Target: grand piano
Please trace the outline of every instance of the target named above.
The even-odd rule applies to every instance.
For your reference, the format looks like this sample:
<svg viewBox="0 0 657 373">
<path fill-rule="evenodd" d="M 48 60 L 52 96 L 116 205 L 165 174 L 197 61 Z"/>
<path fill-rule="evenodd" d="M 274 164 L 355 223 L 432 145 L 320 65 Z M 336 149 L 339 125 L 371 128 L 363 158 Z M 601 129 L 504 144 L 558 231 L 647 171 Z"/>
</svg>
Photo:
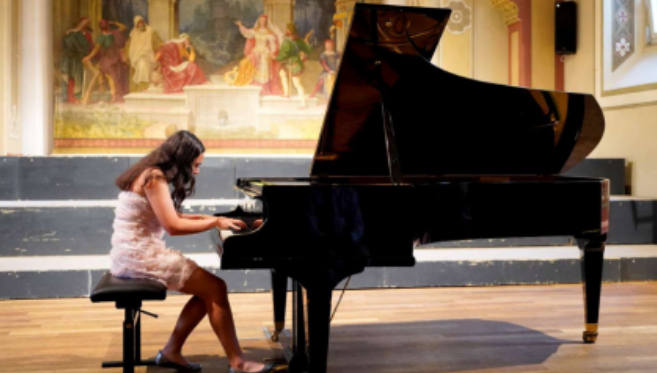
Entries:
<svg viewBox="0 0 657 373">
<path fill-rule="evenodd" d="M 239 178 L 236 187 L 255 201 L 256 208 L 240 208 L 221 215 L 262 222 L 256 229 L 239 232 L 211 232 L 221 254 L 221 269 L 271 269 L 275 332 L 271 339 L 277 340 L 284 327 L 288 278 L 293 280 L 293 322 L 289 367 L 292 372 L 326 373 L 333 291 L 340 282 L 372 266 L 413 267 L 415 246 L 430 242 L 487 238 L 557 236 L 574 236 L 580 249 L 585 307 L 584 343 L 594 343 L 597 337 L 604 247 L 609 223 L 609 180 L 559 176 L 590 154 L 602 137 L 605 120 L 594 96 L 496 85 L 456 76 L 429 63 L 451 14 L 449 9 L 386 6 L 357 3 L 309 177 L 305 178 Z"/>
</svg>

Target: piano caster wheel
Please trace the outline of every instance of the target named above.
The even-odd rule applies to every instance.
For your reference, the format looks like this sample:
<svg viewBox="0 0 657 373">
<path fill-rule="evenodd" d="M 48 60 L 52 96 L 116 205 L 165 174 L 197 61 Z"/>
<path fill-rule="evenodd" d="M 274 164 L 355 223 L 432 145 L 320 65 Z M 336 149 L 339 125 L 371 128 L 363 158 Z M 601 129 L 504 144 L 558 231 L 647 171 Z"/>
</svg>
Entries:
<svg viewBox="0 0 657 373">
<path fill-rule="evenodd" d="M 274 342 L 279 342 L 279 336 L 281 332 L 282 331 L 274 331 L 271 337 L 271 340 Z"/>
<path fill-rule="evenodd" d="M 598 333 L 596 332 L 592 332 L 586 331 L 584 332 L 583 333 L 583 339 L 584 343 L 588 344 L 592 344 L 596 342 L 597 341 Z"/>
</svg>

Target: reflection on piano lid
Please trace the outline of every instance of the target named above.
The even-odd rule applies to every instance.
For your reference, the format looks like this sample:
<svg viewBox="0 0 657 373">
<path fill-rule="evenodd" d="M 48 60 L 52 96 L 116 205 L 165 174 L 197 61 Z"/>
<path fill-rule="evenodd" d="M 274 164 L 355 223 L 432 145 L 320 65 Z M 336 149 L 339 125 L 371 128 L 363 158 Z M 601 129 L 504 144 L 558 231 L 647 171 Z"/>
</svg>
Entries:
<svg viewBox="0 0 657 373">
<path fill-rule="evenodd" d="M 398 184 L 407 176 L 477 175 L 556 175 L 572 167 L 590 154 L 602 137 L 604 126 L 602 111 L 593 96 L 523 88 L 481 82 L 452 74 L 432 65 L 430 61 L 450 16 L 449 9 L 397 7 L 358 4 L 325 118 L 311 172 L 313 176 L 328 177 L 353 176 L 386 176 Z"/>
</svg>

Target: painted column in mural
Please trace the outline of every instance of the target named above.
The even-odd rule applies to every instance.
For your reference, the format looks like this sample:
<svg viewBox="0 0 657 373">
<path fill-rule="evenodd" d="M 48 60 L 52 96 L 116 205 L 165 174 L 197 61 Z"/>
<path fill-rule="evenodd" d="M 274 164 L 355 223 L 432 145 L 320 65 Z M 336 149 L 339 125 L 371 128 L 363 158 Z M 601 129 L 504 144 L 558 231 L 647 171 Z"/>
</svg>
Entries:
<svg viewBox="0 0 657 373">
<path fill-rule="evenodd" d="M 149 16 L 148 14 L 149 24 L 163 40 L 170 40 L 178 37 L 176 10 L 178 0 L 148 0 L 149 8 Z"/>
<path fill-rule="evenodd" d="M 287 23 L 292 23 L 294 18 L 294 12 L 295 0 L 263 0 L 264 9 L 264 13 L 268 16 L 269 21 L 279 28 L 281 30 L 286 30 Z"/>
<path fill-rule="evenodd" d="M 333 18 L 335 29 L 335 35 L 334 37 L 338 51 L 342 51 L 349 31 L 349 25 L 353 15 L 353 11 L 356 1 L 354 0 L 336 0 L 336 13 Z"/>
<path fill-rule="evenodd" d="M 89 22 L 91 29 L 93 33 L 93 41 L 100 35 L 99 23 L 102 18 L 102 4 L 103 0 L 90 0 L 87 2 L 81 2 L 81 15 L 88 14 Z M 87 6 L 87 9 L 84 7 Z"/>
</svg>

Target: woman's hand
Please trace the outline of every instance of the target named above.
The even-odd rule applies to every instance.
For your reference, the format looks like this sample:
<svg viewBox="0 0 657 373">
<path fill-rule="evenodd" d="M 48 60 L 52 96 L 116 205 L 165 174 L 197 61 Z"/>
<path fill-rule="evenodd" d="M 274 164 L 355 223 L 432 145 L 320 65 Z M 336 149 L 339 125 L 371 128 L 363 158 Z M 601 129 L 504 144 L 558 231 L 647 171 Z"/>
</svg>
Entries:
<svg viewBox="0 0 657 373">
<path fill-rule="evenodd" d="M 263 220 L 261 219 L 256 219 L 252 224 L 251 229 L 256 229 L 263 225 Z"/>
<path fill-rule="evenodd" d="M 240 230 L 243 228 L 247 228 L 247 225 L 242 221 L 237 219 L 233 219 L 222 217 L 217 217 L 216 220 L 216 227 L 221 230 Z"/>
</svg>

